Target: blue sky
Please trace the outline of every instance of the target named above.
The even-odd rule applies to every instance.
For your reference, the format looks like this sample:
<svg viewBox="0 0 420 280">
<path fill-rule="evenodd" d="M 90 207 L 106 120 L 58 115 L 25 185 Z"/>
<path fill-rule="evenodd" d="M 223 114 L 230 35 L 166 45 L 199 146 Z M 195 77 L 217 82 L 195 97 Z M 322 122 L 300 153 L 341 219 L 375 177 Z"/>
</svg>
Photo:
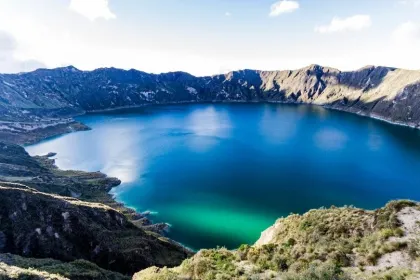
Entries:
<svg viewBox="0 0 420 280">
<path fill-rule="evenodd" d="M 57 67 L 71 64 L 83 70 L 105 67 L 133 68 L 154 73 L 181 70 L 197 75 L 208 75 L 246 68 L 269 70 L 294 69 L 315 63 L 347 70 L 354 69 L 373 64 L 420 70 L 420 0 L 255 0 L 215 0 L 211 1 L 197 0 L 36 0 L 0 0 L 0 72 L 12 72 L 27 71 L 39 67 Z"/>
</svg>

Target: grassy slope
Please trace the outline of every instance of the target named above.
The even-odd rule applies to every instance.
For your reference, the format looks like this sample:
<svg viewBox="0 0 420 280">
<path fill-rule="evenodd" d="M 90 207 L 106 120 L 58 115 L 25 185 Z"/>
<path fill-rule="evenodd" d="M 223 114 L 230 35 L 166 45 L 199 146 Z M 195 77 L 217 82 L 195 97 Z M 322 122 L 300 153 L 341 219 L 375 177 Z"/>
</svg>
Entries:
<svg viewBox="0 0 420 280">
<path fill-rule="evenodd" d="M 0 279 L 52 279 L 63 280 L 61 279 L 83 280 L 87 279 L 94 280 L 104 279 L 115 280 L 127 280 L 131 278 L 118 273 L 105 270 L 90 262 L 83 260 L 78 260 L 66 263 L 52 259 L 46 259 L 24 258 L 16 255 L 8 254 L 0 254 Z"/>
<path fill-rule="evenodd" d="M 417 260 L 419 253 L 419 242 L 415 239 L 404 239 L 405 232 L 398 217 L 400 211 L 406 207 L 418 209 L 419 204 L 408 201 L 395 201 L 389 203 L 384 207 L 374 211 L 370 211 L 349 207 L 312 210 L 302 215 L 293 215 L 280 219 L 270 228 L 263 233 L 261 239 L 253 246 L 243 245 L 236 250 L 230 251 L 223 248 L 208 250 L 202 250 L 193 257 L 183 262 L 180 267 L 169 269 L 149 268 L 135 275 L 135 279 L 149 280 L 174 279 L 314 279 L 419 279 L 420 273 L 416 268 Z M 388 255 L 393 252 L 399 252 L 408 258 L 410 262 L 395 266 L 381 267 L 377 265 L 383 256 Z"/>
</svg>

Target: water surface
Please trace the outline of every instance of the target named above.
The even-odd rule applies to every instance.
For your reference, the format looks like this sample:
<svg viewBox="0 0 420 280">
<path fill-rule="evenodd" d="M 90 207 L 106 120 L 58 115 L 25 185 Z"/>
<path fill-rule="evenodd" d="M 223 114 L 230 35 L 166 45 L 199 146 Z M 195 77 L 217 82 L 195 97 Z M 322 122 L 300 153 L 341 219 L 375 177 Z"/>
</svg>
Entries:
<svg viewBox="0 0 420 280">
<path fill-rule="evenodd" d="M 320 107 L 271 104 L 200 104 L 188 105 L 155 106 L 88 115 L 77 119 L 94 129 L 90 131 L 73 133 L 26 147 L 31 154 L 58 153 L 56 160 L 59 168 L 102 172 L 121 179 L 124 183 L 112 191 L 118 200 L 141 211 L 153 211 L 152 219 L 156 222 L 166 222 L 171 224 L 170 237 L 194 249 L 222 246 L 233 248 L 243 243 L 253 243 L 258 239 L 260 232 L 272 224 L 279 217 L 294 213 L 302 213 L 314 207 L 352 205 L 373 209 L 383 205 L 391 199 L 406 198 L 420 200 L 420 135 L 419 131 L 345 113 L 326 110 Z"/>
</svg>

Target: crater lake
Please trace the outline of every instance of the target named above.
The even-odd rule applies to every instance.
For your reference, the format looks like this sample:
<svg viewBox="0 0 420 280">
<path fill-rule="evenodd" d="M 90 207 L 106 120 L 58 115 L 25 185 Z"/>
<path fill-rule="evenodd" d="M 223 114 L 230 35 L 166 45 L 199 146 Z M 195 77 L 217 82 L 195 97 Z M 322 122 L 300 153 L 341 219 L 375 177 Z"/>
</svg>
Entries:
<svg viewBox="0 0 420 280">
<path fill-rule="evenodd" d="M 90 131 L 77 132 L 46 140 L 25 148 L 32 155 L 41 155 L 56 151 L 56 163 L 60 169 L 77 169 L 87 171 L 100 171 L 120 179 L 123 183 L 111 191 L 117 200 L 141 212 L 150 211 L 153 222 L 167 222 L 170 226 L 169 237 L 193 249 L 208 248 L 222 246 L 232 249 L 243 243 L 255 243 L 262 231 L 274 223 L 277 218 L 293 213 L 302 213 L 313 208 L 349 205 L 371 209 L 382 206 L 388 201 L 394 199 L 409 199 L 420 200 L 420 132 L 414 129 L 392 125 L 381 121 L 315 106 L 278 104 L 182 104 L 144 107 L 89 114 L 76 118 L 91 127 Z"/>
</svg>

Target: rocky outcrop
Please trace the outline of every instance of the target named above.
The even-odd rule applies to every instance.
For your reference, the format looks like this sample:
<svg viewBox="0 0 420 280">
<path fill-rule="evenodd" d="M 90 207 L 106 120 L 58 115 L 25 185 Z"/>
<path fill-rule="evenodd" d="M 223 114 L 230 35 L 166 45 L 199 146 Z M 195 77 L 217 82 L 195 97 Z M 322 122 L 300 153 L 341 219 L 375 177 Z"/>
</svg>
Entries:
<svg viewBox="0 0 420 280">
<path fill-rule="evenodd" d="M 67 118 L 90 111 L 113 109 L 121 107 L 141 106 L 149 104 L 160 104 L 194 102 L 279 102 L 317 104 L 331 108 L 379 118 L 392 122 L 416 127 L 420 126 L 420 71 L 413 71 L 384 67 L 368 66 L 355 71 L 343 72 L 336 69 L 314 65 L 291 71 L 268 71 L 246 70 L 236 71 L 225 74 L 205 77 L 195 77 L 185 72 L 174 72 L 155 75 L 135 70 L 124 70 L 112 68 L 103 68 L 90 71 L 81 71 L 71 66 L 53 69 L 41 69 L 28 73 L 0 75 L 0 104 L 1 122 L 22 122 L 26 127 L 45 119 L 58 124 Z M 30 139 L 19 140 L 30 143 L 37 140 L 37 136 Z M 1 125 L 0 132 L 12 128 Z M 28 132 L 17 132 L 24 135 Z"/>
</svg>

